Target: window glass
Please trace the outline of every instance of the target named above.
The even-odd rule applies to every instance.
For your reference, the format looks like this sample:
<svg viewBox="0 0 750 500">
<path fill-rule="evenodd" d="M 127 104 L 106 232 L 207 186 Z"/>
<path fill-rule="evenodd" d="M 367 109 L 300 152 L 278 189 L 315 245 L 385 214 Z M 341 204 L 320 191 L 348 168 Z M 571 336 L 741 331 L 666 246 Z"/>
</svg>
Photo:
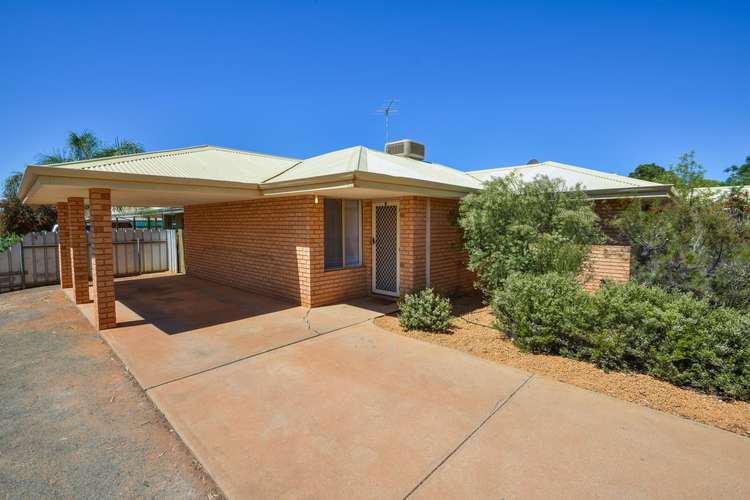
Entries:
<svg viewBox="0 0 750 500">
<path fill-rule="evenodd" d="M 342 206 L 341 200 L 331 199 L 324 199 L 324 268 L 327 269 L 342 267 L 343 263 Z"/>
<path fill-rule="evenodd" d="M 360 204 L 359 200 L 344 200 L 344 224 L 345 246 L 345 266 L 356 266 L 361 264 L 361 256 L 360 247 L 361 243 L 360 222 Z"/>
<path fill-rule="evenodd" d="M 356 200 L 324 199 L 324 269 L 331 269 L 361 265 L 361 202 Z"/>
</svg>

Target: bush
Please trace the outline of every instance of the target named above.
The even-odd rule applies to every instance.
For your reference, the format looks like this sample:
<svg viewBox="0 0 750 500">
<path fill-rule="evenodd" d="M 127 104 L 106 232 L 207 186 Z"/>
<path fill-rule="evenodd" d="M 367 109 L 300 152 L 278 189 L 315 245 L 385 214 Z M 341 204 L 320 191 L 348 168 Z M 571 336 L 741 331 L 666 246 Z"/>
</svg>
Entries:
<svg viewBox="0 0 750 500">
<path fill-rule="evenodd" d="M 593 298 L 580 287 L 573 275 L 563 275 L 552 273 L 541 275 L 516 274 L 507 279 L 504 287 L 493 294 L 492 309 L 500 327 L 513 337 L 514 343 L 522 349 L 537 353 L 560 354 L 575 357 L 575 353 L 587 347 L 589 342 L 588 337 L 595 315 Z"/>
<path fill-rule="evenodd" d="M 450 300 L 437 294 L 432 289 L 428 288 L 414 293 L 405 295 L 404 299 L 399 303 L 400 309 L 399 320 L 401 327 L 408 331 L 411 330 L 420 330 L 436 332 L 447 332 L 450 328 L 450 322 L 452 310 Z"/>
<path fill-rule="evenodd" d="M 500 326 L 504 328 L 520 348 L 534 352 L 551 353 L 590 361 L 605 369 L 642 372 L 681 386 L 687 386 L 731 398 L 750 400 L 750 316 L 732 308 L 714 306 L 708 301 L 690 295 L 632 283 L 621 284 L 609 283 L 593 296 L 585 293 L 571 276 L 548 274 L 543 276 L 515 275 L 507 280 L 506 287 L 494 295 L 492 305 Z"/>
<path fill-rule="evenodd" d="M 23 238 L 15 233 L 9 233 L 4 235 L 0 235 L 0 253 L 4 252 L 10 248 Z"/>
<path fill-rule="evenodd" d="M 746 216 L 744 205 L 733 193 L 727 200 L 723 198 L 716 200 L 696 195 L 686 198 L 678 198 L 666 204 L 655 206 L 646 211 L 636 202 L 616 220 L 615 224 L 632 246 L 634 259 L 633 277 L 638 282 L 648 285 L 657 285 L 666 289 L 690 293 L 707 299 L 716 305 L 744 308 L 750 307 L 750 217 Z"/>
<path fill-rule="evenodd" d="M 604 238 L 591 202 L 578 185 L 570 189 L 562 180 L 539 177 L 531 182 L 523 182 L 518 176 L 510 175 L 487 182 L 481 191 L 465 196 L 459 207 L 459 225 L 463 230 L 464 242 L 469 258 L 469 268 L 477 273 L 479 286 L 489 295 L 503 286 L 504 281 L 515 272 L 541 274 L 550 272 L 577 273 L 590 250 L 590 245 L 603 242 Z"/>
</svg>

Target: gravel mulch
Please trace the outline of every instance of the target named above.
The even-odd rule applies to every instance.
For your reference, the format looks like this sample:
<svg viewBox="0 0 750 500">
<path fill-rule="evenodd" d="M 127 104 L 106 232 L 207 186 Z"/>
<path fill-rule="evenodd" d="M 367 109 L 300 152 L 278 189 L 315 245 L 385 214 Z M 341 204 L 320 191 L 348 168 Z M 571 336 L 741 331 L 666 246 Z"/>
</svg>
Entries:
<svg viewBox="0 0 750 500">
<path fill-rule="evenodd" d="M 680 416 L 746 436 L 750 436 L 750 402 L 727 401 L 688 389 L 680 388 L 647 375 L 604 371 L 591 364 L 557 356 L 532 354 L 519 350 L 506 335 L 491 326 L 494 319 L 489 308 L 482 305 L 478 297 L 462 297 L 455 302 L 455 317 L 451 333 L 440 334 L 418 331 L 405 332 L 400 328 L 396 314 L 381 317 L 374 320 L 377 325 L 391 332 L 456 349 L 493 361 L 515 367 L 619 399 Z"/>
</svg>

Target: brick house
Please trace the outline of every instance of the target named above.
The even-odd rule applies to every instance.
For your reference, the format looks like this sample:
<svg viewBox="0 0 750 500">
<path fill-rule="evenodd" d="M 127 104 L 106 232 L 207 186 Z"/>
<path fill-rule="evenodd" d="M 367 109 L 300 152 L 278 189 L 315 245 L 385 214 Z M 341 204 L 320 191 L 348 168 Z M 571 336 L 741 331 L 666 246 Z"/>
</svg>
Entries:
<svg viewBox="0 0 750 500">
<path fill-rule="evenodd" d="M 485 180 L 514 171 L 527 178 L 538 175 L 561 176 L 570 184 L 582 183 L 603 216 L 620 210 L 622 199 L 667 197 L 670 187 L 552 162 L 499 169 L 466 172 L 424 161 L 424 146 L 408 141 L 388 144 L 390 154 L 358 146 L 302 160 L 206 146 L 66 163 L 53 166 L 28 165 L 22 182 L 21 196 L 27 204 L 57 204 L 60 219 L 61 285 L 75 288 L 76 301 L 87 301 L 83 216 L 85 203 L 90 206 L 94 247 L 93 283 L 100 330 L 115 326 L 110 215 L 111 205 L 183 207 L 186 273 L 313 308 L 370 294 L 398 297 L 411 290 L 430 286 L 448 294 L 472 289 L 473 277 L 466 267 L 460 232 L 454 222 L 459 200 L 467 194 L 479 190 Z"/>
</svg>

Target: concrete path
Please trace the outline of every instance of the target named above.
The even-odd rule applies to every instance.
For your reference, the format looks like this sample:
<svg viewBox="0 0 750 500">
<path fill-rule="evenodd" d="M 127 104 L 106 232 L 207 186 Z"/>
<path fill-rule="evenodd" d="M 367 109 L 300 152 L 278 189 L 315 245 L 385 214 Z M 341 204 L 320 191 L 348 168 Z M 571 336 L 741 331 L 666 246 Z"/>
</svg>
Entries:
<svg viewBox="0 0 750 500">
<path fill-rule="evenodd" d="M 221 286 L 193 280 L 189 291 L 174 290 L 186 281 L 140 281 L 137 285 L 118 285 L 117 294 L 134 322 L 103 334 L 208 471 L 229 496 L 237 498 L 664 498 L 750 498 L 750 439 L 526 373 L 442 347 L 395 335 L 377 328 L 370 320 L 392 305 L 367 303 L 341 305 L 309 312 Z M 187 315 L 176 322 L 169 308 L 176 307 Z M 171 300 L 149 301 L 150 290 Z"/>
</svg>

